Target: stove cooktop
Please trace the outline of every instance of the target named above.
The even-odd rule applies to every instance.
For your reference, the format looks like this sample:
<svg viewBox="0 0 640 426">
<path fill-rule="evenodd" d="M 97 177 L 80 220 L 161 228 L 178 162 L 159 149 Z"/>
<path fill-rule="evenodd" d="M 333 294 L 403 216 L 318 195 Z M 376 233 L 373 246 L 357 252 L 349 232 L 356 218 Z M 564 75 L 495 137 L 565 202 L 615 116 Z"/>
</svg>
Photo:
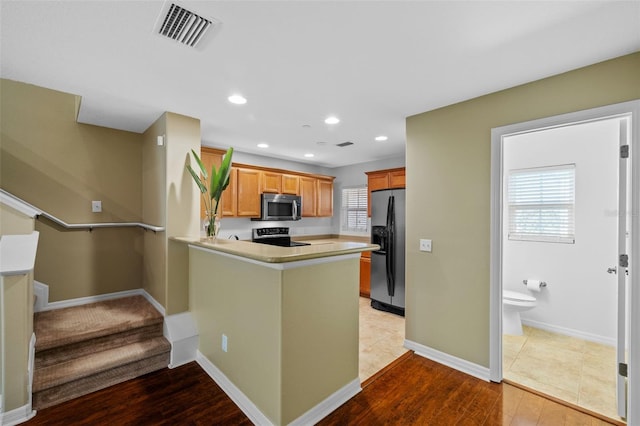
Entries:
<svg viewBox="0 0 640 426">
<path fill-rule="evenodd" d="M 289 227 L 270 227 L 268 228 L 253 228 L 252 233 L 252 241 L 258 243 L 266 244 L 285 247 L 294 247 L 310 245 L 309 243 L 291 241 L 291 237 L 289 234 Z"/>
</svg>

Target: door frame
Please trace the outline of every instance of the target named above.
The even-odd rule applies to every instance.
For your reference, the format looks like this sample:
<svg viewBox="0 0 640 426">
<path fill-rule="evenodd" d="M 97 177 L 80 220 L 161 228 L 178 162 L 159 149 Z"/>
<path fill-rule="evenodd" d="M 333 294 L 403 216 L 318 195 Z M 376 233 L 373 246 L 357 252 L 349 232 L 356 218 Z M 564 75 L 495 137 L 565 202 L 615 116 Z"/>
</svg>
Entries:
<svg viewBox="0 0 640 426">
<path fill-rule="evenodd" d="M 640 141 L 640 140 L 640 100 L 625 102 L 494 128 L 491 132 L 491 175 L 490 272 L 490 342 L 489 377 L 491 381 L 501 382 L 503 378 L 502 361 L 502 277 L 503 181 L 503 141 L 504 137 L 527 132 L 569 125 L 623 115 L 631 115 L 630 155 L 631 161 L 629 172 L 631 173 L 630 200 L 632 238 L 630 264 L 629 299 L 628 386 L 627 401 L 640 400 L 640 338 L 633 338 L 640 335 L 640 268 L 633 267 L 640 264 Z M 640 422 L 640 406 L 628 403 L 627 423 Z M 634 269 L 638 269 L 638 273 L 634 273 Z"/>
</svg>

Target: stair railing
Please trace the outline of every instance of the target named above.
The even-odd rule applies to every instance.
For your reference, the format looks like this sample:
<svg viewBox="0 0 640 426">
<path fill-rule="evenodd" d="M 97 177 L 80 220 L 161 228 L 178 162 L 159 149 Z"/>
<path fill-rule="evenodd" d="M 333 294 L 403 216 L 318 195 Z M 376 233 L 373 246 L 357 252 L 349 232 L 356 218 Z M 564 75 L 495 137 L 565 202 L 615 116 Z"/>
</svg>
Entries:
<svg viewBox="0 0 640 426">
<path fill-rule="evenodd" d="M 43 210 L 30 204 L 16 196 L 0 188 L 0 202 L 9 206 L 25 214 L 30 217 L 36 217 L 43 216 L 63 227 L 69 229 L 87 229 L 91 230 L 95 228 L 135 227 L 138 227 L 156 232 L 165 232 L 165 227 L 156 226 L 144 223 L 136 222 L 109 222 L 87 223 L 82 223 L 70 224 Z"/>
</svg>

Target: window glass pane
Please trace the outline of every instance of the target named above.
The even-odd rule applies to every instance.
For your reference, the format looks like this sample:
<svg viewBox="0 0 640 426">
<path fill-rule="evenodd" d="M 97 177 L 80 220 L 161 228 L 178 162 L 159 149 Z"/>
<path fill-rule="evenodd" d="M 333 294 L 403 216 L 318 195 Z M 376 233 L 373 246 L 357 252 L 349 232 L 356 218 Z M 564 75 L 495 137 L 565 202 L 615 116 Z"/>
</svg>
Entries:
<svg viewBox="0 0 640 426">
<path fill-rule="evenodd" d="M 509 173 L 507 195 L 509 223 L 509 240 L 515 240 L 547 241 L 571 243 L 575 242 L 575 164 L 559 166 L 513 170 Z"/>
<path fill-rule="evenodd" d="M 343 188 L 342 193 L 341 230 L 351 232 L 367 232 L 367 187 L 347 188 Z"/>
</svg>

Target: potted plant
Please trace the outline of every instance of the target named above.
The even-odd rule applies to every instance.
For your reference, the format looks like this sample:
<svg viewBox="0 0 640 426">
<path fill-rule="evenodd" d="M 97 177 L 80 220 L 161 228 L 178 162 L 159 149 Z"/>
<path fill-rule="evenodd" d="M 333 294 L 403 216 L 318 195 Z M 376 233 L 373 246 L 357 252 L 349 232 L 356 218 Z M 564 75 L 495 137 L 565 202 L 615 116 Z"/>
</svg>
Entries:
<svg viewBox="0 0 640 426">
<path fill-rule="evenodd" d="M 206 233 L 208 238 L 215 239 L 220 229 L 220 219 L 218 215 L 218 210 L 221 197 L 223 192 L 229 185 L 231 166 L 231 160 L 233 153 L 233 148 L 229 148 L 225 154 L 217 171 L 214 164 L 209 174 L 195 150 L 190 150 L 199 167 L 200 175 L 189 164 L 186 166 L 199 189 L 203 198 L 204 205 L 208 223 L 206 227 Z"/>
</svg>

